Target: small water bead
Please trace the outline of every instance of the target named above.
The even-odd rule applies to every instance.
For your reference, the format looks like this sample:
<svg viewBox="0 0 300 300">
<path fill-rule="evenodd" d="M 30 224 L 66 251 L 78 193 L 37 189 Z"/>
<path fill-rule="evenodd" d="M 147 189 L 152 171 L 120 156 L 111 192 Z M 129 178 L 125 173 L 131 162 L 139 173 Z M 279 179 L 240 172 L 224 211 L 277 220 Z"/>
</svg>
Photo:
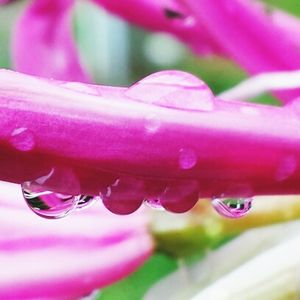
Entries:
<svg viewBox="0 0 300 300">
<path fill-rule="evenodd" d="M 85 195 L 78 195 L 80 196 L 76 196 L 76 210 L 80 210 L 85 209 L 93 205 L 98 199 L 98 197 Z"/>
<path fill-rule="evenodd" d="M 199 196 L 199 185 L 197 181 L 191 180 L 182 180 L 178 181 L 170 182 L 163 192 L 158 198 L 163 207 L 168 211 L 175 213 L 182 213 L 186 212 L 190 210 L 194 207 L 198 200 Z"/>
<path fill-rule="evenodd" d="M 197 157 L 195 152 L 191 149 L 186 149 L 182 148 L 179 152 L 179 164 L 182 169 L 187 170 L 192 168 L 196 165 L 197 161 Z"/>
<path fill-rule="evenodd" d="M 252 204 L 252 198 L 248 197 L 250 198 L 216 198 L 212 200 L 212 205 L 218 214 L 224 217 L 231 218 L 240 218 L 244 216 L 250 211 Z"/>
<path fill-rule="evenodd" d="M 147 115 L 145 119 L 145 127 L 148 133 L 154 133 L 160 128 L 161 124 L 161 122 L 159 118 L 156 114 L 152 113 L 148 115 Z"/>
<path fill-rule="evenodd" d="M 77 204 L 78 198 L 75 196 L 69 195 L 65 195 L 57 193 L 50 191 L 43 190 L 42 186 L 38 185 L 34 182 L 26 182 L 22 184 L 22 190 L 23 196 L 27 204 L 32 211 L 41 217 L 51 219 L 56 219 L 61 218 L 66 216 L 75 209 Z"/>
<path fill-rule="evenodd" d="M 24 127 L 20 127 L 22 128 L 18 128 L 13 131 L 10 137 L 10 142 L 17 150 L 25 152 L 30 151 L 35 147 L 35 143 L 34 134 L 28 129 Z"/>
</svg>

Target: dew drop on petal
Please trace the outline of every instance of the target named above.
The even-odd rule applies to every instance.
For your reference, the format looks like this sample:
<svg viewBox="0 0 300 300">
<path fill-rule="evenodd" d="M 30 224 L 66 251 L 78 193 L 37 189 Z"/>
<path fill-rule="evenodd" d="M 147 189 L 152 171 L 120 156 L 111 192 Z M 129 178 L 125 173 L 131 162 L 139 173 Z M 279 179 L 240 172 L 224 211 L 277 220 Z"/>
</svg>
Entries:
<svg viewBox="0 0 300 300">
<path fill-rule="evenodd" d="M 252 198 L 213 198 L 211 202 L 213 207 L 219 215 L 229 218 L 240 218 L 244 216 L 250 211 L 252 204 Z"/>
<path fill-rule="evenodd" d="M 13 146 L 17 150 L 25 152 L 30 151 L 35 147 L 35 140 L 34 135 L 29 129 L 22 127 L 20 128 L 18 128 L 13 131 L 10 137 L 10 142 Z"/>
<path fill-rule="evenodd" d="M 280 161 L 275 174 L 275 179 L 278 181 L 283 181 L 287 179 L 291 176 L 296 172 L 298 166 L 298 162 L 295 156 L 290 155 L 285 157 Z"/>
<path fill-rule="evenodd" d="M 186 212 L 190 210 L 194 207 L 198 200 L 199 196 L 199 186 L 197 181 L 191 180 L 183 180 L 176 182 L 169 183 L 169 184 L 164 191 L 159 197 L 159 199 L 163 207 L 168 211 L 176 213 L 182 213 Z"/>
<path fill-rule="evenodd" d="M 145 127 L 147 132 L 150 133 L 155 133 L 159 128 L 161 124 L 161 122 L 159 118 L 154 113 L 150 113 L 152 114 L 147 115 L 145 119 Z"/>
<path fill-rule="evenodd" d="M 117 214 L 122 215 L 130 214 L 137 210 L 141 205 L 143 201 L 144 195 L 144 183 L 134 178 L 127 177 L 123 177 L 114 182 L 112 185 L 108 187 L 104 190 L 100 192 L 100 197 L 102 200 L 103 204 L 107 209 L 113 213 Z"/>
<path fill-rule="evenodd" d="M 187 170 L 192 168 L 196 165 L 197 161 L 197 157 L 195 152 L 191 149 L 186 149 L 182 148 L 179 152 L 179 164 L 182 169 Z"/>
<path fill-rule="evenodd" d="M 79 195 L 77 196 L 76 197 L 76 210 L 80 210 L 85 209 L 91 206 L 97 201 L 98 197 L 85 195 Z"/>
<path fill-rule="evenodd" d="M 209 112 L 214 110 L 214 97 L 212 92 L 208 86 L 200 79 L 188 73 L 180 71 L 160 71 L 149 76 L 141 80 L 130 87 L 126 90 L 125 95 L 134 100 L 143 102 L 154 105 L 176 109 L 181 109 L 185 110 Z"/>
<path fill-rule="evenodd" d="M 26 182 L 22 184 L 22 190 L 23 196 L 27 204 L 32 211 L 41 217 L 51 219 L 56 219 L 61 218 L 66 216 L 75 209 L 77 201 L 76 196 L 68 195 L 57 193 L 51 191 L 43 190 L 42 186 L 38 185 L 33 182 Z"/>
</svg>

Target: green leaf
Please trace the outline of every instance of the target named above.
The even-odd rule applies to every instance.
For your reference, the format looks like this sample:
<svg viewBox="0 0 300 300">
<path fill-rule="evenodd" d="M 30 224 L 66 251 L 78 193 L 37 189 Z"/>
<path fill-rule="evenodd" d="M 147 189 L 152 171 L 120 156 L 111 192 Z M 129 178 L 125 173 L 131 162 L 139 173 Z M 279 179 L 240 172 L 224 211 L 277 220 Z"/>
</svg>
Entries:
<svg viewBox="0 0 300 300">
<path fill-rule="evenodd" d="M 140 300 L 150 287 L 161 278 L 174 271 L 177 267 L 177 261 L 165 255 L 161 254 L 155 254 L 137 271 L 130 276 L 115 284 L 102 290 L 96 298 L 98 300 Z"/>
</svg>

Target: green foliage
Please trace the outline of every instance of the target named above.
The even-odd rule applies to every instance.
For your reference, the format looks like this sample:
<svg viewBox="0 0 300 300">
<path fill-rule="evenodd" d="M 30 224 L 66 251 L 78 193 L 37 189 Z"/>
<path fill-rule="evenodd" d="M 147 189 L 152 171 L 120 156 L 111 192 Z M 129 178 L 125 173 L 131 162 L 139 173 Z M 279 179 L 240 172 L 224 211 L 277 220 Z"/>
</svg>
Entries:
<svg viewBox="0 0 300 300">
<path fill-rule="evenodd" d="M 177 262 L 176 260 L 162 254 L 156 254 L 149 259 L 140 269 L 130 276 L 115 284 L 102 290 L 96 298 L 98 300 L 139 300 L 143 298 L 143 296 L 152 285 L 160 279 L 170 273 L 176 270 L 177 266 Z"/>
</svg>

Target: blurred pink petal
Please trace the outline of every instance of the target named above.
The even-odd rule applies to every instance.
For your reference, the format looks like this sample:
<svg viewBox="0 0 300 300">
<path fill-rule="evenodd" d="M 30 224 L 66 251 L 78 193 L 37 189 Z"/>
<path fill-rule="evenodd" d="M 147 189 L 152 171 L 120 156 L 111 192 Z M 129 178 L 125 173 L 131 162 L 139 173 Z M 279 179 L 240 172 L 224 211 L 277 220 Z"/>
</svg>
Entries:
<svg viewBox="0 0 300 300">
<path fill-rule="evenodd" d="M 299 20 L 285 13 L 276 10 L 270 13 L 261 3 L 249 0 L 188 0 L 184 1 L 174 0 L 140 0 L 121 1 L 115 0 L 93 0 L 97 3 L 116 14 L 139 26 L 156 31 L 165 31 L 173 34 L 193 49 L 197 53 L 207 53 L 220 54 L 234 60 L 252 74 L 257 74 L 262 72 L 295 70 L 300 68 L 299 41 L 297 37 Z M 300 95 L 300 89 L 275 93 L 284 101 L 291 101 Z"/>
<path fill-rule="evenodd" d="M 72 80 L 84 82 L 90 81 L 89 77 L 82 67 L 80 63 L 72 32 L 72 9 L 74 5 L 74 0 L 34 0 L 29 5 L 17 23 L 13 40 L 13 60 L 16 70 L 26 73 L 61 80 Z"/>
<path fill-rule="evenodd" d="M 135 270 L 148 258 L 151 253 L 153 245 L 147 230 L 147 219 L 145 214 L 137 213 L 128 217 L 117 217 L 106 211 L 98 205 L 64 219 L 49 221 L 36 217 L 24 204 L 19 186 L 11 184 L 0 182 L 0 226 L 1 230 L 0 239 L 0 294 L 0 299 L 77 299 L 126 276 Z"/>
<path fill-rule="evenodd" d="M 204 22 L 211 34 L 223 48 L 225 53 L 244 67 L 251 73 L 256 74 L 262 72 L 271 71 L 295 70 L 300 68 L 300 58 L 298 45 L 287 36 L 284 30 L 272 23 L 266 12 L 260 8 L 261 6 L 247 0 L 214 0 L 216 1 L 204 0 L 198 1 L 188 0 L 188 1 L 196 16 Z M 300 89 L 278 93 L 281 99 L 288 101 L 294 99 L 300 95 Z"/>
<path fill-rule="evenodd" d="M 170 33 L 192 48 L 196 53 L 205 54 L 223 54 L 222 49 L 210 35 L 206 28 L 205 24 L 199 19 L 194 18 L 194 14 L 184 1 L 162 0 L 129 0 L 125 1 L 113 0 L 93 0 L 95 3 L 100 5 L 111 12 L 137 25 L 153 31 L 162 31 Z"/>
</svg>

